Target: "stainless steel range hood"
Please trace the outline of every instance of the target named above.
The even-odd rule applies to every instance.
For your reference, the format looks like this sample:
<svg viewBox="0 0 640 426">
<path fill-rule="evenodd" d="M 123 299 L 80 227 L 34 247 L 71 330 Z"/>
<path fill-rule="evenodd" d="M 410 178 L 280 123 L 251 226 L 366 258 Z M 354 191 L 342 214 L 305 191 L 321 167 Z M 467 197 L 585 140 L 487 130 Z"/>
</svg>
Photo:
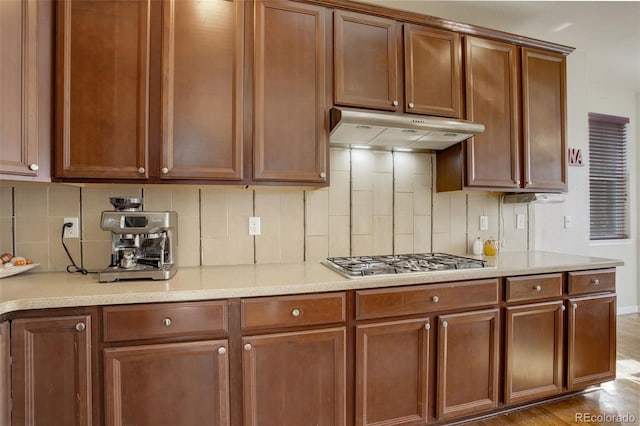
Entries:
<svg viewBox="0 0 640 426">
<path fill-rule="evenodd" d="M 391 113 L 349 108 L 335 107 L 330 110 L 331 135 L 329 140 L 332 145 L 352 147 L 364 147 L 391 150 L 403 149 L 421 151 L 441 150 L 485 131 L 484 125 L 467 121 L 420 115 Z"/>
</svg>

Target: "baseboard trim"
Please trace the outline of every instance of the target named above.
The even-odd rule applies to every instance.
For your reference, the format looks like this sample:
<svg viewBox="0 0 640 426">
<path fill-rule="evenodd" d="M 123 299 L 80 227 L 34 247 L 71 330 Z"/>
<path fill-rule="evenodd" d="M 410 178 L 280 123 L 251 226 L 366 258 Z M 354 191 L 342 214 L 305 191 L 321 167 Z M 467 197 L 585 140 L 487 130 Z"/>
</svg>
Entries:
<svg viewBox="0 0 640 426">
<path fill-rule="evenodd" d="M 618 307 L 617 310 L 617 315 L 622 315 L 635 313 L 639 313 L 640 311 L 640 306 L 636 305 L 632 305 L 630 306 Z"/>
</svg>

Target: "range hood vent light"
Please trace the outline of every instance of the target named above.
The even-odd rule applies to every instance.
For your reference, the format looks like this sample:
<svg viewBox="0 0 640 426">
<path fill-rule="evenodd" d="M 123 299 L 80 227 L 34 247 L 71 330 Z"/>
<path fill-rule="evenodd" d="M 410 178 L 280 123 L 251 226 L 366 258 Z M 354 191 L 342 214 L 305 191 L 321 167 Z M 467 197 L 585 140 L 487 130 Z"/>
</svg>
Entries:
<svg viewBox="0 0 640 426">
<path fill-rule="evenodd" d="M 484 125 L 462 120 L 450 119 L 437 117 L 379 112 L 349 108 L 335 108 L 330 109 L 331 131 L 330 143 L 334 145 L 352 147 L 361 146 L 390 150 L 426 151 L 441 150 L 467 139 L 484 131 Z"/>
</svg>

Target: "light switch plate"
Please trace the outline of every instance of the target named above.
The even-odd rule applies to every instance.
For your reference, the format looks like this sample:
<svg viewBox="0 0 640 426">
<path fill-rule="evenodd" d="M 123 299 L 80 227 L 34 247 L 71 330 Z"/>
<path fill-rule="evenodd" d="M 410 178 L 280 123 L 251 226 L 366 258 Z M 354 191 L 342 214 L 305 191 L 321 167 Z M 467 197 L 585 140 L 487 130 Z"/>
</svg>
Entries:
<svg viewBox="0 0 640 426">
<path fill-rule="evenodd" d="M 565 217 L 564 215 L 564 228 L 567 229 L 571 228 L 572 224 L 572 220 L 571 216 L 566 215 Z"/>
<path fill-rule="evenodd" d="M 485 215 L 481 215 L 483 216 L 480 216 L 479 225 L 479 227 L 481 231 L 485 231 L 489 229 L 488 218 L 489 217 Z"/>
<path fill-rule="evenodd" d="M 524 229 L 525 227 L 525 215 L 523 214 L 516 214 L 516 229 Z"/>
<path fill-rule="evenodd" d="M 261 230 L 260 217 L 249 217 L 249 235 L 252 236 L 260 235 L 261 234 Z"/>
</svg>

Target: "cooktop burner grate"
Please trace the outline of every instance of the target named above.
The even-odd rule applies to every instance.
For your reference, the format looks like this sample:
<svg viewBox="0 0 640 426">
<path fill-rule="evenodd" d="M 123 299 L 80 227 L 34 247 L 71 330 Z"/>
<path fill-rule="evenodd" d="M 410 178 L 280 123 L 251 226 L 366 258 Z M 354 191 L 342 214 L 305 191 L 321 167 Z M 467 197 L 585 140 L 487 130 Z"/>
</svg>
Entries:
<svg viewBox="0 0 640 426">
<path fill-rule="evenodd" d="M 376 275 L 382 275 L 450 270 L 483 268 L 488 266 L 483 260 L 464 257 L 441 253 L 423 253 L 419 254 L 385 255 L 371 256 L 335 257 L 327 258 L 325 265 L 348 277 L 354 277 Z"/>
</svg>

